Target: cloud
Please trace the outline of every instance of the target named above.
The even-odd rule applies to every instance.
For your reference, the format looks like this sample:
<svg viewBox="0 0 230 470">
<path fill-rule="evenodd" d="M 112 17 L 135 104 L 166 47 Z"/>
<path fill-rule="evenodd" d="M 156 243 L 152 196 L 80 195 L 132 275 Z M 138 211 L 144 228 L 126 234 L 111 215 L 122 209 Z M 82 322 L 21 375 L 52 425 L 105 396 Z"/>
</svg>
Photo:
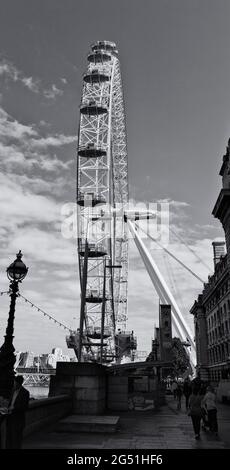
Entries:
<svg viewBox="0 0 230 470">
<path fill-rule="evenodd" d="M 44 95 L 47 99 L 54 99 L 58 96 L 61 96 L 63 94 L 63 90 L 57 88 L 55 84 L 52 84 L 51 88 L 43 91 Z"/>
<path fill-rule="evenodd" d="M 64 162 L 56 157 L 58 156 L 55 155 L 51 157 L 47 156 L 48 155 L 43 156 L 39 155 L 37 160 L 33 160 L 33 165 L 37 165 L 40 169 L 49 172 L 66 171 L 68 171 L 72 163 L 72 160 L 65 162 Z"/>
<path fill-rule="evenodd" d="M 0 237 L 1 241 L 0 248 L 0 290 L 7 290 L 8 284 L 5 272 L 6 267 L 14 258 L 20 248 L 24 255 L 24 261 L 29 267 L 29 272 L 23 284 L 20 288 L 22 294 L 55 317 L 68 324 L 72 324 L 72 320 L 80 301 L 76 267 L 77 259 L 75 242 L 63 239 L 60 230 L 61 205 L 52 198 L 33 193 L 33 190 L 25 186 L 25 181 L 15 177 L 14 182 L 11 175 L 0 175 L 1 196 L 0 201 L 1 225 Z M 52 337 L 53 347 L 58 345 L 67 350 L 65 343 L 65 332 L 47 321 L 39 314 L 18 299 L 15 326 L 16 335 L 15 346 L 22 350 L 31 350 L 35 349 L 40 352 L 45 352 L 50 343 L 50 337 Z M 1 296 L 0 325 L 6 324 L 9 301 L 7 296 L 5 300 Z"/>
<path fill-rule="evenodd" d="M 31 139 L 30 143 L 32 147 L 37 148 L 44 148 L 42 149 L 49 147 L 58 147 L 72 143 L 77 141 L 77 136 L 68 136 L 61 134 L 58 135 L 48 136 L 44 138 L 32 139 Z"/>
<path fill-rule="evenodd" d="M 171 207 L 176 208 L 183 208 L 187 207 L 186 208 L 190 206 L 190 204 L 184 201 L 179 201 L 173 200 L 169 198 L 165 198 L 167 199 L 161 199 L 157 202 L 162 203 L 166 203 L 170 204 Z"/>
<path fill-rule="evenodd" d="M 21 139 L 28 136 L 33 136 L 33 137 L 38 135 L 36 130 L 34 129 L 32 125 L 25 125 L 20 123 L 16 120 L 11 117 L 4 109 L 0 107 L 0 134 L 1 138 Z"/>
<path fill-rule="evenodd" d="M 46 128 L 50 126 L 50 122 L 49 124 L 48 122 L 44 120 L 40 120 L 39 124 L 41 127 L 45 127 Z"/>
<path fill-rule="evenodd" d="M 42 129 L 32 124 L 22 123 L 8 114 L 4 109 L 0 107 L 0 158 L 1 162 L 0 183 L 0 212 L 1 216 L 0 239 L 0 290 L 8 290 L 8 282 L 5 272 L 6 268 L 14 258 L 19 249 L 23 251 L 25 263 L 29 266 L 29 272 L 20 289 L 25 296 L 55 317 L 68 324 L 77 326 L 78 320 L 73 320 L 80 307 L 80 299 L 78 278 L 76 241 L 67 240 L 62 237 L 61 230 L 61 210 L 62 204 L 57 200 L 69 184 L 69 178 L 68 174 L 71 170 L 72 159 L 65 161 L 61 154 L 62 146 L 70 145 L 75 142 L 76 137 L 62 134 L 55 134 L 47 133 L 47 125 Z M 18 298 L 15 323 L 15 348 L 22 350 L 34 350 L 41 353 L 48 351 L 53 347 L 59 346 L 73 357 L 73 352 L 67 349 L 65 341 L 65 331 L 58 328 Z M 0 320 L 3 335 L 7 319 L 9 304 L 9 298 L 1 296 Z M 17 70 L 11 69 L 11 76 L 18 80 Z M 23 86 L 32 86 L 33 82 L 29 79 Z"/>
<path fill-rule="evenodd" d="M 38 94 L 39 90 L 38 80 L 35 81 L 32 77 L 28 77 L 28 78 L 25 77 L 21 79 L 22 83 L 31 91 Z"/>
<path fill-rule="evenodd" d="M 11 180 L 10 176 L 4 175 L 0 173 L 0 178 L 1 196 L 0 201 L 1 227 L 7 228 L 12 227 L 16 233 L 19 226 L 32 224 L 47 223 L 51 224 L 60 218 L 60 205 L 53 199 L 46 196 L 36 194 L 21 185 L 20 177 L 14 181 Z"/>
<path fill-rule="evenodd" d="M 34 80 L 33 77 L 27 77 L 18 69 L 16 67 L 13 63 L 5 59 L 1 59 L 0 64 L 0 76 L 6 77 L 6 79 L 9 79 L 15 82 L 20 82 L 27 88 L 31 91 L 35 93 L 39 93 L 39 82 L 38 80 Z"/>
<path fill-rule="evenodd" d="M 39 93 L 44 95 L 48 99 L 54 99 L 58 96 L 60 96 L 63 94 L 63 90 L 59 89 L 55 84 L 52 84 L 50 88 L 42 89 L 41 82 L 40 80 L 31 76 L 27 76 L 21 71 L 10 61 L 4 58 L 0 59 L 0 77 L 4 77 L 8 80 L 15 82 L 19 82 L 29 90 L 34 93 L 38 94 Z M 65 84 L 68 82 L 64 78 L 60 80 Z"/>
<path fill-rule="evenodd" d="M 28 187 L 26 179 L 17 178 L 17 175 L 0 175 L 1 196 L 0 201 L 1 224 L 0 239 L 1 239 L 0 250 L 1 265 L 0 270 L 0 290 L 7 290 L 8 282 L 5 273 L 6 266 L 15 258 L 15 254 L 21 249 L 24 256 L 24 261 L 29 268 L 29 272 L 20 289 L 23 295 L 55 317 L 66 324 L 72 324 L 80 301 L 77 272 L 75 268 L 77 261 L 75 242 L 63 239 L 60 229 L 61 205 L 55 199 L 38 194 L 34 194 L 33 188 Z M 52 338 L 52 347 L 59 346 L 67 351 L 65 340 L 65 331 L 59 329 L 40 314 L 26 304 L 19 298 L 17 302 L 17 308 L 15 324 L 15 348 L 22 350 L 35 350 L 41 353 L 51 349 L 50 338 Z M 8 297 L 1 297 L 0 321 L 2 326 L 6 324 L 9 301 Z M 69 355 L 73 355 L 72 351 L 68 351 Z"/>
<path fill-rule="evenodd" d="M 0 159 L 2 169 L 12 172 L 25 170 L 27 172 L 32 171 L 35 167 L 41 171 L 54 172 L 69 171 L 72 161 L 72 159 L 66 162 L 57 157 L 54 153 L 50 153 L 50 149 L 60 148 L 65 145 L 69 145 L 77 140 L 77 136 L 69 136 L 62 134 L 48 135 L 44 137 L 39 134 L 34 125 L 25 125 L 12 118 L 4 109 L 0 107 L 0 136 L 1 140 L 0 145 Z"/>
<path fill-rule="evenodd" d="M 1 163 L 4 167 L 5 164 L 8 168 L 11 166 L 11 163 L 14 163 L 18 165 L 25 164 L 25 158 L 24 153 L 17 148 L 14 144 L 10 145 L 4 145 L 4 144 L 0 142 L 0 159 Z"/>
<path fill-rule="evenodd" d="M 26 188 L 30 192 L 34 194 L 41 194 L 48 193 L 56 197 L 57 197 L 57 187 L 58 189 L 59 195 L 62 195 L 65 190 L 67 183 L 65 175 L 62 171 L 58 177 L 57 174 L 54 180 L 51 170 L 50 172 L 46 174 L 46 179 L 38 176 L 32 175 L 20 174 L 20 184 L 22 188 Z M 18 182 L 18 174 L 11 173 L 10 178 L 11 182 Z"/>
<path fill-rule="evenodd" d="M 19 80 L 20 72 L 12 63 L 4 59 L 1 59 L 0 64 L 0 76 L 4 76 L 4 75 L 14 81 L 15 81 Z"/>
<path fill-rule="evenodd" d="M 66 85 L 68 83 L 66 78 L 63 77 L 60 79 L 62 82 L 63 83 Z"/>
<path fill-rule="evenodd" d="M 55 172 L 68 171 L 73 161 L 63 162 L 62 160 L 58 159 L 56 155 L 52 156 L 48 154 L 42 154 L 26 152 L 21 151 L 14 145 L 9 146 L 0 144 L 0 151 L 1 167 L 11 171 L 16 171 L 26 169 L 27 172 L 31 171 L 36 168 L 41 171 L 45 171 L 50 173 Z"/>
<path fill-rule="evenodd" d="M 45 262 L 46 263 L 58 265 L 63 268 L 66 265 L 73 267 L 76 262 L 76 256 L 74 256 L 76 250 L 72 242 L 68 241 L 61 236 L 61 232 L 59 231 L 52 230 L 52 225 L 50 224 L 51 231 L 49 232 L 43 229 L 30 227 L 22 228 L 20 232 L 16 233 L 11 243 L 11 251 L 14 251 L 21 247 L 22 251 L 26 253 L 28 258 L 41 264 Z"/>
</svg>

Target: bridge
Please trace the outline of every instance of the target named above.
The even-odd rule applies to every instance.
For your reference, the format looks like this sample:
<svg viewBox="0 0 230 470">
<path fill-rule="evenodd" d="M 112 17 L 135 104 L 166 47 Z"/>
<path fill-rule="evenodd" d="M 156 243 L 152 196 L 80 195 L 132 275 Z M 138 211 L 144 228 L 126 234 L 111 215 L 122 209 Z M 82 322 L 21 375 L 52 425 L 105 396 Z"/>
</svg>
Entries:
<svg viewBox="0 0 230 470">
<path fill-rule="evenodd" d="M 24 385 L 28 387 L 35 386 L 42 387 L 48 387 L 50 382 L 50 377 L 51 375 L 55 375 L 56 371 L 56 369 L 50 368 L 39 368 L 33 367 L 27 368 L 20 367 L 16 368 L 17 375 L 23 375 L 24 381 Z"/>
</svg>

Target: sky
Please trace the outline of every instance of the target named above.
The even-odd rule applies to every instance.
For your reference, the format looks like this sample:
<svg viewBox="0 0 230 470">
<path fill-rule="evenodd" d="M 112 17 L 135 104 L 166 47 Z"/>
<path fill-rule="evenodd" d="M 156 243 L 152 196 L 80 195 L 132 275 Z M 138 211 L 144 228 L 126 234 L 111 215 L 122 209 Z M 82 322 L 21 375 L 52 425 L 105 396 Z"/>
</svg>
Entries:
<svg viewBox="0 0 230 470">
<path fill-rule="evenodd" d="M 200 276 L 205 281 L 213 268 L 211 241 L 225 237 L 219 221 L 215 220 L 211 213 L 221 187 L 219 172 L 230 132 L 230 101 L 229 0 L 219 0 L 91 0 L 0 0 L 0 221 L 0 291 L 7 291 L 8 283 L 5 270 L 20 248 L 24 254 L 24 260 L 30 271 L 20 288 L 22 295 L 70 327 L 78 327 L 80 298 L 76 240 L 63 239 L 61 229 L 63 203 L 75 202 L 77 133 L 82 86 L 82 77 L 87 65 L 87 54 L 93 42 L 106 39 L 116 42 L 119 52 L 123 81 L 127 128 L 130 199 L 135 202 L 168 201 L 170 206 L 170 226 L 189 247 L 171 235 L 168 248 Z M 129 248 L 129 266 L 128 327 L 137 333 L 139 351 L 150 351 L 154 327 L 158 322 L 158 298 L 132 241 Z M 33 350 L 36 354 L 50 351 L 52 347 L 59 346 L 66 352 L 65 332 L 19 298 L 17 302 L 14 343 L 17 350 Z M 203 285 L 160 251 L 151 246 L 151 252 L 168 283 L 189 325 L 193 329 L 193 320 L 189 310 Z M 3 294 L 0 298 L 0 333 L 3 340 L 8 312 L 9 298 Z M 198 261 L 191 250 L 195 251 L 207 266 Z"/>
</svg>

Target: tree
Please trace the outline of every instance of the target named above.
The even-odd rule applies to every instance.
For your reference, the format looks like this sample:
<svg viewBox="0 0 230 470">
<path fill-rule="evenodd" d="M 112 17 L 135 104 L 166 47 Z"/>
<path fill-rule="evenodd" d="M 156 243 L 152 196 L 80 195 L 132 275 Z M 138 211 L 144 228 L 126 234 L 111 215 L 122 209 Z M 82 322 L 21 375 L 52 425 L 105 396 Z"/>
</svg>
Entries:
<svg viewBox="0 0 230 470">
<path fill-rule="evenodd" d="M 174 371 L 176 376 L 180 376 L 181 375 L 188 369 L 189 365 L 190 364 L 188 355 L 180 339 L 176 337 L 175 336 L 172 340 L 172 354 Z"/>
</svg>

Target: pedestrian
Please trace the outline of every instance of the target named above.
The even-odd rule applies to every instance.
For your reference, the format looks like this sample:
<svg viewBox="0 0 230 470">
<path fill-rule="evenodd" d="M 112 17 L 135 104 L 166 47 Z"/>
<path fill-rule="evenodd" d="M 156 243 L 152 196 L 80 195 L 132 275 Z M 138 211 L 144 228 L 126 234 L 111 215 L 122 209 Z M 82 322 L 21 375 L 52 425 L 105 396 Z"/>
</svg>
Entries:
<svg viewBox="0 0 230 470">
<path fill-rule="evenodd" d="M 173 394 L 174 400 L 176 400 L 177 396 L 177 389 L 178 385 L 176 381 L 174 380 L 171 387 L 171 390 Z"/>
<path fill-rule="evenodd" d="M 185 405 L 187 411 L 188 409 L 189 398 L 190 396 L 192 391 L 191 386 L 191 384 L 189 378 L 186 378 L 183 385 L 183 393 L 185 397 Z"/>
<path fill-rule="evenodd" d="M 8 399 L 7 399 L 2 396 L 0 396 L 0 449 L 1 449 L 5 448 L 6 444 L 6 419 L 8 411 L 7 404 L 8 406 Z"/>
<path fill-rule="evenodd" d="M 194 431 L 195 435 L 195 439 L 200 439 L 200 427 L 201 419 L 203 414 L 202 407 L 202 397 L 199 393 L 199 387 L 195 384 L 193 385 L 191 396 L 190 394 L 188 405 L 189 409 L 188 411 L 188 415 L 191 416 Z"/>
<path fill-rule="evenodd" d="M 181 401 L 182 395 L 183 393 L 182 388 L 180 384 L 179 383 L 176 390 L 177 396 L 177 410 L 180 410 L 181 408 Z"/>
<path fill-rule="evenodd" d="M 202 418 L 201 425 L 202 423 L 202 428 L 205 432 L 209 427 L 208 416 L 207 411 L 204 405 L 203 404 L 203 400 L 206 393 L 207 385 L 207 383 L 203 381 L 202 381 L 200 385 L 199 392 L 200 397 L 201 395 L 202 401 L 201 403 L 202 407 Z"/>
<path fill-rule="evenodd" d="M 218 428 L 217 415 L 216 396 L 213 388 L 211 385 L 207 387 L 207 390 L 202 402 L 203 407 L 207 410 L 209 427 L 210 431 L 218 435 Z"/>
<path fill-rule="evenodd" d="M 28 407 L 29 401 L 29 392 L 22 385 L 24 381 L 23 376 L 16 376 L 14 379 L 13 390 L 9 402 L 8 407 L 8 411 L 6 427 L 6 432 L 7 436 L 6 441 L 6 448 L 15 449 L 20 449 L 22 445 L 23 432 L 25 425 L 25 417 L 26 411 Z"/>
</svg>

